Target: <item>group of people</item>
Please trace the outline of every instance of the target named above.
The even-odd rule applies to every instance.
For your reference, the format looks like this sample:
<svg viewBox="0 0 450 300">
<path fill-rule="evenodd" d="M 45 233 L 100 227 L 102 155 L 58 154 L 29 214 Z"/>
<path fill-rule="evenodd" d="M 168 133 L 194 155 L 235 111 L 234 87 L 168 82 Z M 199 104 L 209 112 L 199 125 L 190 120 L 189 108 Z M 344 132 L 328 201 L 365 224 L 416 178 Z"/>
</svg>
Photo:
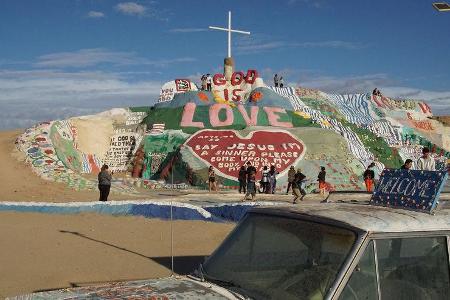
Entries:
<svg viewBox="0 0 450 300">
<path fill-rule="evenodd" d="M 276 175 L 279 174 L 274 165 L 273 164 L 270 168 L 270 169 L 266 166 L 264 166 L 262 171 L 261 174 L 261 192 L 267 194 L 274 194 L 275 192 L 277 180 L 276 179 Z"/>
<path fill-rule="evenodd" d="M 257 170 L 249 160 L 245 166 L 241 166 L 238 176 L 239 186 L 239 193 L 245 193 L 244 201 L 249 199 L 250 195 L 253 201 L 256 195 L 256 176 Z M 297 203 L 297 200 L 302 201 L 306 194 L 305 187 L 306 177 L 301 171 L 301 169 L 295 170 L 294 166 L 291 166 L 288 172 L 288 183 L 286 193 L 288 195 L 291 188 L 294 196 L 293 204 Z M 276 189 L 276 175 L 279 174 L 273 164 L 269 169 L 266 165 L 261 172 L 260 188 L 259 193 L 274 194 Z M 101 172 L 98 175 L 98 186 L 100 193 L 100 201 L 107 201 L 111 186 L 112 174 L 109 169 L 108 165 L 104 164 L 101 168 Z M 419 170 L 435 171 L 435 161 L 430 155 L 430 148 L 424 147 L 422 151 L 422 155 L 416 163 L 415 168 Z M 373 192 L 377 179 L 376 166 L 373 161 L 367 168 L 363 174 L 365 184 L 367 192 Z M 318 175 L 317 179 L 319 187 L 319 194 L 324 195 L 326 191 L 326 174 L 325 167 L 322 166 Z M 210 192 L 217 192 L 217 183 L 214 168 L 210 166 L 208 172 L 208 186 Z M 401 168 L 408 170 L 413 168 L 413 160 L 407 159 Z"/>
<path fill-rule="evenodd" d="M 247 161 L 246 166 L 242 166 L 239 171 L 238 177 L 239 185 L 239 193 L 245 193 L 244 201 L 249 199 L 249 195 L 253 201 L 256 195 L 256 175 L 257 171 L 250 161 Z M 302 200 L 306 194 L 305 187 L 306 177 L 301 171 L 301 169 L 295 170 L 294 166 L 291 166 L 288 172 L 288 184 L 286 194 L 289 194 L 291 187 L 294 197 L 293 204 L 297 203 L 297 200 Z M 259 193 L 274 194 L 276 187 L 276 175 L 279 173 L 273 164 L 269 169 L 266 165 L 261 172 L 260 188 Z M 112 173 L 109 169 L 108 165 L 104 164 L 101 168 L 101 170 L 98 175 L 98 186 L 100 193 L 99 201 L 107 201 L 111 186 L 112 177 Z M 208 186 L 210 192 L 217 192 L 217 184 L 215 172 L 213 166 L 210 166 L 208 170 Z M 325 167 L 321 167 L 321 170 L 318 175 L 318 178 L 320 194 L 324 195 L 326 187 L 325 178 L 326 174 Z"/>
<path fill-rule="evenodd" d="M 372 95 L 378 96 L 382 96 L 382 95 L 379 89 L 377 88 L 375 88 L 372 93 Z"/>
<path fill-rule="evenodd" d="M 244 201 L 250 196 L 254 199 L 256 192 L 256 174 L 257 170 L 250 162 L 247 162 L 247 167 L 241 166 L 238 174 L 239 188 L 239 193 L 243 193 L 246 194 Z M 267 194 L 274 194 L 275 192 L 277 180 L 276 179 L 276 175 L 279 173 L 273 164 L 269 169 L 266 165 L 261 172 L 261 176 L 259 192 Z"/>
<path fill-rule="evenodd" d="M 208 74 L 204 75 L 201 76 L 201 90 L 211 91 L 212 89 L 212 81 L 213 81 L 211 76 L 208 72 Z"/>
<path fill-rule="evenodd" d="M 276 87 L 280 87 L 280 88 L 284 87 L 284 80 L 282 76 L 278 76 L 278 74 L 275 74 L 274 77 L 274 86 Z"/>
<path fill-rule="evenodd" d="M 306 184 L 306 176 L 302 172 L 300 168 L 295 172 L 294 166 L 292 166 L 288 172 L 288 184 L 286 194 L 288 194 L 291 186 L 294 195 L 293 204 L 296 204 L 298 200 L 302 201 L 306 194 L 305 186 Z M 327 188 L 326 179 L 326 171 L 325 167 L 321 166 L 317 178 L 319 189 L 319 193 L 323 196 L 326 192 L 326 186 Z"/>
<path fill-rule="evenodd" d="M 415 165 L 415 169 L 419 170 L 434 171 L 436 170 L 435 164 L 435 160 L 430 156 L 430 150 L 427 146 L 422 149 L 422 155 L 417 161 Z M 377 176 L 375 168 L 375 163 L 372 162 L 365 171 L 363 175 L 366 188 L 367 192 L 373 192 L 375 186 L 377 182 Z M 413 160 L 407 158 L 401 168 L 407 170 L 413 169 Z"/>
<path fill-rule="evenodd" d="M 241 166 L 238 176 L 239 186 L 239 193 L 244 193 L 245 195 L 243 201 L 251 199 L 254 200 L 256 195 L 256 177 L 257 169 L 248 161 L 245 166 Z M 295 170 L 294 166 L 291 166 L 288 172 L 288 183 L 286 193 L 288 195 L 291 188 L 294 196 L 293 203 L 296 204 L 298 200 L 302 201 L 306 194 L 305 185 L 306 187 L 306 177 L 300 168 Z M 276 175 L 279 174 L 273 165 L 269 168 L 265 165 L 261 172 L 260 188 L 259 193 L 274 194 L 276 189 Z M 326 191 L 326 174 L 325 167 L 322 166 L 318 175 L 319 190 L 321 195 L 324 195 Z"/>
</svg>

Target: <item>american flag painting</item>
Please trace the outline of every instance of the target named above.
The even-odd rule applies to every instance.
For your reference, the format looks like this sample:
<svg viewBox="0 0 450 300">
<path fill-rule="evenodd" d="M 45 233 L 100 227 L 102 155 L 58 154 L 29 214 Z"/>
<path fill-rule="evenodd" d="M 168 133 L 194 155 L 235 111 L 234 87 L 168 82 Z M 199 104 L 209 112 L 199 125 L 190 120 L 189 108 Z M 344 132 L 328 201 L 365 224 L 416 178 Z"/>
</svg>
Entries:
<svg viewBox="0 0 450 300">
<path fill-rule="evenodd" d="M 150 130 L 148 134 L 151 135 L 158 135 L 163 133 L 165 128 L 165 123 L 156 123 L 152 125 L 152 129 Z"/>
</svg>

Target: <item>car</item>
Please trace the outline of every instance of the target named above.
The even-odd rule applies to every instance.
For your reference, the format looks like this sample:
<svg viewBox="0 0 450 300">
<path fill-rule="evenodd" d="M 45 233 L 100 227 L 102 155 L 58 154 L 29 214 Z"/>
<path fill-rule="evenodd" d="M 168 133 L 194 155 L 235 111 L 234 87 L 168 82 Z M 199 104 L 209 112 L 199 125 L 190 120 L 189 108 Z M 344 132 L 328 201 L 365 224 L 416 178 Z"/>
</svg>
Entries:
<svg viewBox="0 0 450 300">
<path fill-rule="evenodd" d="M 151 299 L 346 299 L 354 300 L 373 299 L 450 299 L 449 263 L 450 231 L 450 203 L 442 200 L 439 208 L 435 210 L 434 215 L 405 209 L 375 206 L 367 203 L 302 203 L 298 205 L 287 205 L 252 208 L 223 242 L 192 275 L 106 285 L 99 287 L 74 288 L 28 295 L 28 299 L 59 298 L 102 298 L 125 297 L 129 295 L 142 296 Z"/>
</svg>

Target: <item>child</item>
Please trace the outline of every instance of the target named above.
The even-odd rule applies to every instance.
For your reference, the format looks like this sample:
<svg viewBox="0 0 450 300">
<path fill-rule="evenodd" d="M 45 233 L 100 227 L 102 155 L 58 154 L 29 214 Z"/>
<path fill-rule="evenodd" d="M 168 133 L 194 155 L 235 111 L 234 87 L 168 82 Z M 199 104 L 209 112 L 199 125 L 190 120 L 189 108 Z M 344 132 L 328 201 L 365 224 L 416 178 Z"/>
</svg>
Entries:
<svg viewBox="0 0 450 300">
<path fill-rule="evenodd" d="M 372 162 L 367 168 L 363 175 L 365 184 L 366 186 L 366 190 L 371 193 L 373 191 L 373 187 L 374 183 L 375 173 L 373 169 L 375 167 L 375 163 Z"/>
<path fill-rule="evenodd" d="M 208 172 L 208 178 L 209 188 L 209 192 L 213 191 L 217 192 L 217 190 L 215 174 L 214 170 L 212 166 L 210 166 Z"/>
<path fill-rule="evenodd" d="M 326 174 L 325 167 L 321 166 L 321 170 L 318 175 L 319 188 L 320 194 L 321 195 L 323 196 L 325 194 L 326 184 L 325 180 Z"/>
</svg>

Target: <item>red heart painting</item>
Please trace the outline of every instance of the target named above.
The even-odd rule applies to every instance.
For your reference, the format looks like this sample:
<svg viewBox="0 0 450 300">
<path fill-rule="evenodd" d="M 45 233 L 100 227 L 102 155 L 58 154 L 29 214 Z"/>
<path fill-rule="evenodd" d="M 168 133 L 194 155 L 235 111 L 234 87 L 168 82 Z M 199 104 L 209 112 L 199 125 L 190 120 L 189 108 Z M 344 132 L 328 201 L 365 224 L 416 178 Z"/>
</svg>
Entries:
<svg viewBox="0 0 450 300">
<path fill-rule="evenodd" d="M 184 144 L 195 156 L 201 160 L 208 166 L 213 166 L 218 174 L 222 176 L 233 180 L 237 180 L 240 167 L 250 161 L 257 170 L 257 181 L 261 178 L 261 171 L 264 166 L 269 166 L 274 165 L 279 173 L 278 177 L 283 176 L 288 170 L 290 166 L 295 165 L 302 159 L 307 148 L 302 141 L 295 137 L 289 131 L 279 130 L 274 131 L 266 130 L 251 131 L 246 137 L 241 137 L 238 132 L 231 130 L 211 130 L 207 129 L 196 132 Z"/>
</svg>

